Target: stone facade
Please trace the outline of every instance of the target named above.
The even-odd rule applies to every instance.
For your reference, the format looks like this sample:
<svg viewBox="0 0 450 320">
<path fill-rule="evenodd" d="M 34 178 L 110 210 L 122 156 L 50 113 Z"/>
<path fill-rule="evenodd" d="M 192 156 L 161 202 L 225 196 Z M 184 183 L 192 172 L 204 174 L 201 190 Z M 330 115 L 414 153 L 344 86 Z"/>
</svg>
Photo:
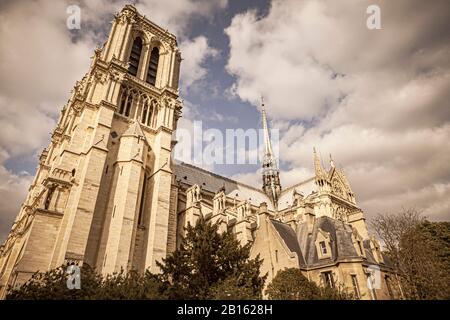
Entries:
<svg viewBox="0 0 450 320">
<path fill-rule="evenodd" d="M 133 6 L 127 6 L 115 17 L 109 37 L 103 47 L 96 50 L 89 71 L 76 85 L 67 103 L 63 108 L 49 146 L 41 153 L 35 177 L 6 242 L 0 248 L 0 298 L 4 297 L 9 287 L 21 286 L 35 271 L 45 271 L 68 263 L 89 264 L 103 274 L 110 274 L 121 269 L 158 272 L 157 262 L 176 249 L 187 223 L 193 224 L 201 217 L 219 223 L 221 231 L 231 230 L 242 244 L 252 243 L 252 256 L 259 254 L 264 260 L 262 272 L 268 273 L 270 282 L 278 270 L 288 267 L 301 268 L 310 279 L 325 285 L 327 279 L 323 272 L 331 272 L 335 283 L 354 289 L 356 276 L 361 299 L 399 297 L 394 275 L 381 254 L 379 243 L 368 235 L 363 212 L 356 204 L 355 197 L 343 172 L 332 166 L 327 172 L 315 153 L 315 176 L 282 191 L 274 156 L 266 157 L 262 189 L 257 189 L 187 164 L 172 162 L 171 153 L 175 143 L 172 139 L 182 107 L 178 94 L 178 82 L 181 58 L 175 37 L 139 14 Z M 380 289 L 370 291 L 366 286 L 369 266 L 377 266 L 383 279 Z M 270 138 L 266 134 L 266 149 L 271 151 Z M 263 113 L 265 132 L 267 124 Z"/>
</svg>

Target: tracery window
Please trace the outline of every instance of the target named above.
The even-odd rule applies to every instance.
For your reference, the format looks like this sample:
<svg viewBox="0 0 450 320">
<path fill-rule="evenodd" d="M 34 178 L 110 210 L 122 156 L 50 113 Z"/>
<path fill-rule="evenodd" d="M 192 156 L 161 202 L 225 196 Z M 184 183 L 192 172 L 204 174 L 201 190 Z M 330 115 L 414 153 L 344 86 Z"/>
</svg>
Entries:
<svg viewBox="0 0 450 320">
<path fill-rule="evenodd" d="M 154 109 L 154 104 L 151 102 L 146 98 L 144 98 L 144 100 L 142 104 L 142 108 L 141 123 L 147 126 L 152 126 L 152 123 L 151 123 L 153 119 L 152 117 L 154 113 L 153 107 Z"/>
<path fill-rule="evenodd" d="M 341 185 L 337 179 L 333 179 L 332 184 L 334 193 L 338 195 L 342 195 L 343 194 L 342 190 Z"/>
<path fill-rule="evenodd" d="M 157 124 L 158 112 L 159 104 L 157 98 L 152 96 L 133 87 L 124 84 L 122 87 L 118 104 L 117 112 L 122 115 L 133 119 L 140 122 L 143 125 L 153 128 L 155 128 Z"/>
</svg>

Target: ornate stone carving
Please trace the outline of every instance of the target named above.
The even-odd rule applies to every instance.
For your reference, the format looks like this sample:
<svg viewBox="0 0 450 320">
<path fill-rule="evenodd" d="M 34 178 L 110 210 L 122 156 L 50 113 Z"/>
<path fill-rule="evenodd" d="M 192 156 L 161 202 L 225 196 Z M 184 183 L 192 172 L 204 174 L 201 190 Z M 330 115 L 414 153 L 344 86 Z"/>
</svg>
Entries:
<svg viewBox="0 0 450 320">
<path fill-rule="evenodd" d="M 110 70 L 109 74 L 108 74 L 110 79 L 117 82 L 121 82 L 122 81 L 124 77 L 122 76 L 124 75 L 119 72 L 115 70 Z"/>
<path fill-rule="evenodd" d="M 176 46 L 176 42 L 175 38 L 167 33 L 167 31 L 161 30 L 146 19 L 142 17 L 137 17 L 136 21 L 136 25 L 138 29 L 143 30 L 152 34 L 162 43 L 167 43 L 169 46 L 174 47 Z"/>
<path fill-rule="evenodd" d="M 107 78 L 106 74 L 98 70 L 96 70 L 93 75 L 94 80 L 102 84 L 104 84 L 106 82 Z"/>
<path fill-rule="evenodd" d="M 333 204 L 332 209 L 332 214 L 334 219 L 340 220 L 346 222 L 348 221 L 348 217 L 350 213 L 350 212 L 349 208 L 335 204 Z"/>
</svg>

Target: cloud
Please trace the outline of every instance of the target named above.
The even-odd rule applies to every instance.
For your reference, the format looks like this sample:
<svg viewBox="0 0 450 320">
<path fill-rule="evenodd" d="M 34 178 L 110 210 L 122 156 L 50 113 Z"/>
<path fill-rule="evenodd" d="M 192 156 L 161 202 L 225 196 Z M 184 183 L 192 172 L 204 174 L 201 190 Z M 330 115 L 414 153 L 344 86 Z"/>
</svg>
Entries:
<svg viewBox="0 0 450 320">
<path fill-rule="evenodd" d="M 450 96 L 450 36 L 450 13 L 446 0 L 426 4 L 420 1 L 377 1 L 381 8 L 382 30 L 370 30 L 366 28 L 366 9 L 370 2 L 364 1 L 347 5 L 334 1 L 273 1 L 267 16 L 261 16 L 254 10 L 236 15 L 226 31 L 230 41 L 230 54 L 226 69 L 236 80 L 231 90 L 240 99 L 257 105 L 261 92 L 265 98 L 267 111 L 281 131 L 280 153 L 283 164 L 282 177 L 283 187 L 289 187 L 294 173 L 298 182 L 305 177 L 295 171 L 312 169 L 312 146 L 318 147 L 326 160 L 331 152 L 339 164 L 343 165 L 361 205 L 370 215 L 379 211 L 397 210 L 402 207 L 417 206 L 433 219 L 450 218 L 448 197 L 450 177 L 447 167 L 450 160 L 450 110 L 448 103 Z M 251 181 L 248 175 L 241 177 Z"/>
<path fill-rule="evenodd" d="M 224 119 L 228 119 L 225 121 L 234 121 L 235 119 L 230 117 L 229 119 L 226 117 L 220 118 L 220 115 L 211 110 L 201 113 L 198 105 L 194 104 L 187 100 L 184 100 L 183 105 L 183 116 L 178 120 L 175 135 L 177 143 L 172 153 L 172 159 L 181 162 L 190 163 L 209 171 L 214 171 L 214 163 L 210 163 L 205 160 L 204 153 L 198 151 L 198 147 L 204 145 L 208 138 L 207 133 L 206 123 L 202 122 L 208 119 L 211 121 L 220 121 Z M 206 151 L 203 147 L 201 151 Z"/>
<path fill-rule="evenodd" d="M 194 19 L 205 18 L 209 20 L 213 19 L 215 13 L 226 8 L 228 4 L 228 0 L 167 0 L 163 1 L 157 0 L 144 0 L 136 4 L 137 9 L 148 17 L 154 22 L 168 29 L 173 33 L 182 38 L 185 38 L 188 25 Z"/>
<path fill-rule="evenodd" d="M 181 82 L 180 86 L 185 93 L 196 81 L 198 81 L 203 78 L 207 73 L 207 69 L 203 66 L 207 59 L 216 57 L 220 53 L 217 49 L 210 47 L 205 36 L 199 36 L 192 40 L 186 40 L 180 44 L 180 49 L 184 58 L 182 62 L 181 73 Z"/>
<path fill-rule="evenodd" d="M 0 232 L 0 243 L 3 243 L 11 227 L 14 220 L 18 213 L 18 209 L 24 200 L 28 190 L 29 185 L 32 181 L 32 177 L 28 173 L 24 172 L 19 174 L 15 174 L 8 170 L 2 165 L 0 165 Z M 5 151 L 0 148 L 0 163 L 2 163 L 7 154 Z"/>
</svg>

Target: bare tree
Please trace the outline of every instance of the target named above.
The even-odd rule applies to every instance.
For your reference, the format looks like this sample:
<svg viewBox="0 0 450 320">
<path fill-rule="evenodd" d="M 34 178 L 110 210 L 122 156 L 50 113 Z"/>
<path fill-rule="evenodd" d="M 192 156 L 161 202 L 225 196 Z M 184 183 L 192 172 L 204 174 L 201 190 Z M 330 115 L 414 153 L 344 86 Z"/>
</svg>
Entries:
<svg viewBox="0 0 450 320">
<path fill-rule="evenodd" d="M 390 213 L 379 214 L 370 221 L 370 225 L 377 235 L 385 247 L 388 254 L 394 264 L 398 264 L 400 260 L 399 253 L 399 247 L 401 240 L 404 236 L 406 234 L 412 230 L 425 220 L 425 218 L 421 216 L 421 212 L 413 208 L 409 209 L 404 209 L 396 214 L 388 214 Z M 398 265 L 394 266 L 398 269 Z"/>
</svg>

